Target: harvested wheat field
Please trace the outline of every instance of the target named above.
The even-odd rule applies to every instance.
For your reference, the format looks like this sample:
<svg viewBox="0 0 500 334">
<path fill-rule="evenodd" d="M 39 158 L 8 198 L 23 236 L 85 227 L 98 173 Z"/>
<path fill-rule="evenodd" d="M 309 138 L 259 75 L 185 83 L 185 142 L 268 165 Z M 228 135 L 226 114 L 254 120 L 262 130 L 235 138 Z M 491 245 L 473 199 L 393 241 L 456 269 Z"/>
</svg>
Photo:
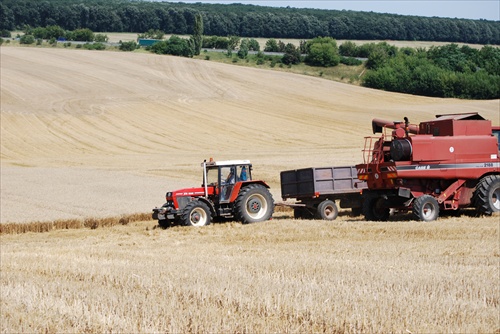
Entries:
<svg viewBox="0 0 500 334">
<path fill-rule="evenodd" d="M 335 222 L 293 220 L 288 211 L 277 211 L 271 221 L 247 226 L 232 222 L 195 229 L 176 227 L 166 230 L 156 228 L 154 221 L 124 221 L 117 226 L 97 228 L 84 224 L 79 228 L 56 229 L 43 233 L 1 234 L 1 332 L 330 332 L 500 332 L 500 293 L 498 285 L 500 261 L 498 216 L 477 218 L 467 212 L 459 217 L 443 217 L 432 223 L 415 222 L 406 216 L 383 223 L 373 223 L 342 213 Z M 314 166 L 351 165 L 360 162 L 364 136 L 371 135 L 371 118 L 402 120 L 406 115 L 412 123 L 432 119 L 436 114 L 474 111 L 500 125 L 500 101 L 473 101 L 431 98 L 384 92 L 295 74 L 215 63 L 208 61 L 147 54 L 1 46 L 1 179 L 0 218 L 1 224 L 72 221 L 147 214 L 163 203 L 165 191 L 186 186 L 198 186 L 202 180 L 200 164 L 204 159 L 250 159 L 254 166 L 254 176 L 270 183 L 275 200 L 280 200 L 279 171 Z"/>
</svg>

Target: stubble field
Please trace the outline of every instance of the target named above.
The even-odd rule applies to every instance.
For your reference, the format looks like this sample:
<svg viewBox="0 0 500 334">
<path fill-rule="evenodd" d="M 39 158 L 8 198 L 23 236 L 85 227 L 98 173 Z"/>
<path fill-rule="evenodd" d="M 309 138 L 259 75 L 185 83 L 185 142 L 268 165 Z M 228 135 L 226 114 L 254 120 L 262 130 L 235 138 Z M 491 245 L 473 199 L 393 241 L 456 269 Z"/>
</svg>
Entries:
<svg viewBox="0 0 500 334">
<path fill-rule="evenodd" d="M 109 228 L 66 230 L 1 236 L 1 332 L 313 332 L 499 332 L 499 217 L 445 217 L 431 223 L 419 223 L 405 218 L 403 222 L 372 223 L 343 214 L 334 222 L 292 220 L 288 212 L 277 212 L 272 221 L 244 227 L 238 223 L 216 224 L 202 229 L 174 228 L 168 230 L 156 229 L 152 220 Z M 163 202 L 165 190 L 201 184 L 200 162 L 204 159 L 250 159 L 254 165 L 254 176 L 270 183 L 275 200 L 279 200 L 279 174 L 280 170 L 313 166 L 348 165 L 360 162 L 364 136 L 370 135 L 372 117 L 401 121 L 405 115 L 414 123 L 434 118 L 435 114 L 476 111 L 499 125 L 500 101 L 470 101 L 428 98 L 383 92 L 299 75 L 226 65 L 197 60 L 146 54 L 15 47 L 1 47 L 1 178 L 0 219 L 2 224 L 114 216 L 147 212 Z"/>
</svg>

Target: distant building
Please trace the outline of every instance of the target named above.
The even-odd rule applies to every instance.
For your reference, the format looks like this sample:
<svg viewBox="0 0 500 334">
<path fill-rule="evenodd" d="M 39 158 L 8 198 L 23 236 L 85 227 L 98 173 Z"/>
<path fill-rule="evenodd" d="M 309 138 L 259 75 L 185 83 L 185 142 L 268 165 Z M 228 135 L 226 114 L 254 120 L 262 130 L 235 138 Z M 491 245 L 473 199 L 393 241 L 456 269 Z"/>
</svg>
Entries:
<svg viewBox="0 0 500 334">
<path fill-rule="evenodd" d="M 138 39 L 138 45 L 142 47 L 151 46 L 156 43 L 162 40 L 154 39 Z"/>
</svg>

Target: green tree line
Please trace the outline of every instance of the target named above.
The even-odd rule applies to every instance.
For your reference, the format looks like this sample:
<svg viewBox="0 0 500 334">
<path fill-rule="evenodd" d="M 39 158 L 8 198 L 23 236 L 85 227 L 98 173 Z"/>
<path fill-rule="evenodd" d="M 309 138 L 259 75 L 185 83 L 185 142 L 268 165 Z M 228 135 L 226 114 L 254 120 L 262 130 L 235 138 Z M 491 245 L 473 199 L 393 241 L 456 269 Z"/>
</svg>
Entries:
<svg viewBox="0 0 500 334">
<path fill-rule="evenodd" d="M 434 97 L 443 97 L 473 99 L 500 99 L 500 48 L 485 46 L 479 50 L 466 46 L 459 47 L 456 43 L 437 47 L 432 47 L 428 50 L 407 48 L 398 49 L 385 43 L 381 43 L 372 46 L 366 65 L 369 69 L 363 79 L 363 86 L 390 91 Z"/>
<path fill-rule="evenodd" d="M 160 30 L 168 34 L 194 34 L 196 14 L 201 13 L 203 21 L 203 31 L 204 35 L 276 38 L 287 38 L 310 39 L 319 36 L 353 40 L 416 40 L 489 44 L 500 44 L 500 22 L 496 21 L 410 16 L 351 11 L 304 9 L 285 7 L 280 8 L 237 4 L 178 3 L 118 0 L 53 0 L 49 1 L 31 0 L 3 0 L 0 4 L 0 29 L 23 29 L 28 25 L 34 27 L 59 26 L 67 30 L 73 30 L 87 28 L 97 32 L 142 32 L 150 30 Z"/>
</svg>

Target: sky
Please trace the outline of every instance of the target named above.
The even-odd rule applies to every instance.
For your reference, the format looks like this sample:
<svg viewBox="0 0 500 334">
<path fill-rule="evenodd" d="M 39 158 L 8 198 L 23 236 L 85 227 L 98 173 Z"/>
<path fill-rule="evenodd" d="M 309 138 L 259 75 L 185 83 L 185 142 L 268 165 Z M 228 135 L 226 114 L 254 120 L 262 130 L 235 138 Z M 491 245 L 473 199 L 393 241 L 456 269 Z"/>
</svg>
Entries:
<svg viewBox="0 0 500 334">
<path fill-rule="evenodd" d="M 420 16 L 473 19 L 482 19 L 500 21 L 500 0 L 478 0 L 474 1 L 464 0 L 409 0 L 405 1 L 397 0 L 354 0 L 348 1 L 326 0 L 312 1 L 294 0 L 290 1 L 272 0 L 254 0 L 250 1 L 236 0 L 220 0 L 216 1 L 200 0 L 180 0 L 172 2 L 197 3 L 195 2 L 210 3 L 218 3 L 229 4 L 233 3 L 250 4 L 262 6 L 308 8 L 361 11 L 383 13 Z"/>
</svg>

